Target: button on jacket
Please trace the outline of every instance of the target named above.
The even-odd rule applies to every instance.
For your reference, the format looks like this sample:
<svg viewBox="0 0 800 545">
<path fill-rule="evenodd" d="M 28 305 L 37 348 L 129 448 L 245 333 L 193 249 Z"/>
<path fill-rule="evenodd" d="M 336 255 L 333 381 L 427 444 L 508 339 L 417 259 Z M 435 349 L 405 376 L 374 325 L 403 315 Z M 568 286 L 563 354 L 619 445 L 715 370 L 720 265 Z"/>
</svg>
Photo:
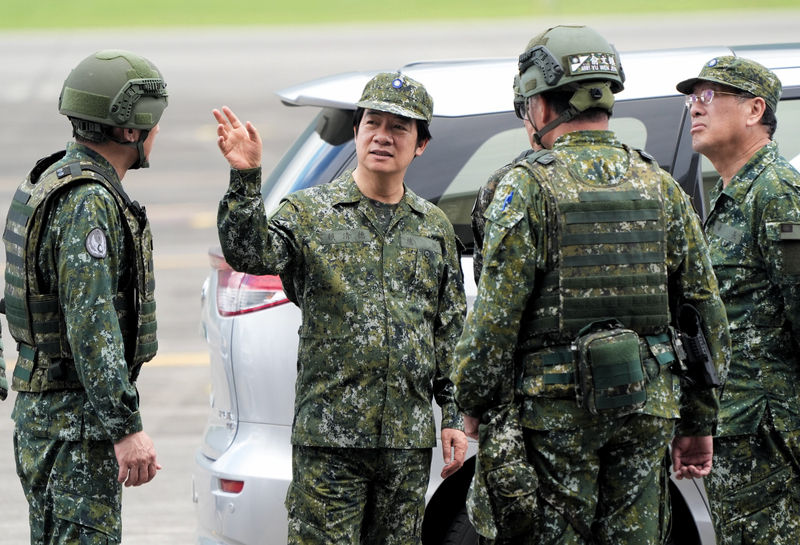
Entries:
<svg viewBox="0 0 800 545">
<path fill-rule="evenodd" d="M 236 270 L 258 275 L 280 274 L 286 292 L 302 311 L 292 443 L 296 445 L 375 448 L 429 448 L 437 443 L 431 401 L 432 394 L 442 408 L 442 428 L 463 428 L 453 400 L 453 387 L 449 379 L 452 351 L 462 330 L 465 305 L 462 273 L 452 225 L 438 208 L 407 189 L 385 234 L 371 204 L 360 192 L 349 171 L 330 183 L 288 195 L 269 219 L 265 216 L 260 188 L 261 169 L 238 170 L 232 169 L 230 187 L 220 204 L 218 220 L 221 244 L 226 261 Z"/>
</svg>

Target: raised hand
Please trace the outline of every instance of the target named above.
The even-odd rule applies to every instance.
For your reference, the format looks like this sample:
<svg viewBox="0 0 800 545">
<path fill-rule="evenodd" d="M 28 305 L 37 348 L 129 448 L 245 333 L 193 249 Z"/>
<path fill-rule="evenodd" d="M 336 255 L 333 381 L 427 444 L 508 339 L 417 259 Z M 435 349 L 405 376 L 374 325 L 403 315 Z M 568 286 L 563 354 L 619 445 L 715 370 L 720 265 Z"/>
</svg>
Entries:
<svg viewBox="0 0 800 545">
<path fill-rule="evenodd" d="M 222 153 L 232 167 L 238 169 L 245 169 L 258 167 L 261 163 L 262 143 L 257 130 L 248 120 L 244 126 L 228 106 L 223 106 L 222 112 L 216 109 L 212 112 L 218 123 L 217 132 L 218 136 L 217 143 Z"/>
</svg>

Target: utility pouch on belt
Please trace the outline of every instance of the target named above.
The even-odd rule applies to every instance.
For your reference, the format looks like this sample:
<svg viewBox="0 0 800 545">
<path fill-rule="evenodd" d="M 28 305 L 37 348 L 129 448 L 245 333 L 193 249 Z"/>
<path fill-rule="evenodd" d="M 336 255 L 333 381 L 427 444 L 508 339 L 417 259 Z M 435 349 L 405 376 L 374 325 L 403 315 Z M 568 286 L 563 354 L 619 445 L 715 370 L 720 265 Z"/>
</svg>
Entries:
<svg viewBox="0 0 800 545">
<path fill-rule="evenodd" d="M 583 407 L 595 415 L 618 417 L 633 413 L 644 407 L 647 398 L 645 386 L 646 378 L 640 352 L 639 336 L 615 320 L 607 320 L 592 323 L 582 329 L 573 344 L 573 349 L 578 359 L 578 398 Z"/>
<path fill-rule="evenodd" d="M 682 304 L 677 309 L 676 318 L 680 340 L 683 350 L 678 352 L 687 369 L 683 375 L 705 389 L 717 388 L 721 386 L 710 353 L 706 340 L 702 331 L 702 318 L 696 308 L 689 304 Z"/>
</svg>

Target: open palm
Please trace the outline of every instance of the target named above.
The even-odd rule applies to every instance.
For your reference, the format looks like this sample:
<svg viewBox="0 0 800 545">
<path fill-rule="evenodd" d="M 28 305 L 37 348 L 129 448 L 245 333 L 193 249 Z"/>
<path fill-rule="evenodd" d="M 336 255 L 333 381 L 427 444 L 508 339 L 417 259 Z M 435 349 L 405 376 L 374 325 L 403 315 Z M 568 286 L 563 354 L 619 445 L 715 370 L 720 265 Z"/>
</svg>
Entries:
<svg viewBox="0 0 800 545">
<path fill-rule="evenodd" d="M 223 105 L 222 112 L 216 109 L 212 112 L 218 123 L 217 132 L 218 136 L 217 143 L 221 151 L 232 167 L 238 169 L 245 169 L 258 167 L 261 163 L 262 143 L 257 130 L 248 120 L 244 126 L 229 107 Z"/>
</svg>

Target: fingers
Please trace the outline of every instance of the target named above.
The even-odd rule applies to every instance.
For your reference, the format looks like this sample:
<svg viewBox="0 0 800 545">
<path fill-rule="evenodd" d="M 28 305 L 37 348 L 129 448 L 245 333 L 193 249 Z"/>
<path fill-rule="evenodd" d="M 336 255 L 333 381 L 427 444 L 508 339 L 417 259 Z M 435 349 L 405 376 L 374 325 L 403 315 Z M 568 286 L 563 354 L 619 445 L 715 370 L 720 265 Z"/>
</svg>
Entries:
<svg viewBox="0 0 800 545">
<path fill-rule="evenodd" d="M 229 121 L 231 126 L 235 129 L 241 127 L 242 125 L 237 116 L 233 113 L 231 109 L 226 106 L 223 106 L 222 111 Z"/>
<path fill-rule="evenodd" d="M 443 457 L 445 465 L 441 473 L 442 478 L 446 478 L 458 471 L 463 465 L 467 449 L 467 442 L 466 435 L 462 431 L 454 429 L 443 429 L 441 439 L 442 439 Z"/>
<path fill-rule="evenodd" d="M 119 470 L 118 477 L 117 479 L 119 483 L 124 483 L 126 480 L 128 476 L 128 472 L 129 472 L 127 464 L 120 463 L 119 466 Z"/>
<path fill-rule="evenodd" d="M 226 125 L 229 124 L 228 120 L 223 114 L 223 113 L 216 109 L 215 108 L 212 112 L 212 113 L 218 123 L 222 125 Z"/>
<path fill-rule="evenodd" d="M 261 146 L 261 141 L 258 132 L 254 126 L 248 121 L 246 124 L 246 128 L 250 139 L 257 143 Z"/>
<path fill-rule="evenodd" d="M 442 441 L 443 457 L 445 465 L 450 464 L 452 458 L 451 452 L 452 450 L 452 438 L 448 433 L 447 435 L 443 433 L 442 436 Z"/>
<path fill-rule="evenodd" d="M 441 473 L 441 478 L 445 479 L 457 472 L 463 464 L 456 465 L 455 463 L 450 464 L 444 467 Z"/>
</svg>

